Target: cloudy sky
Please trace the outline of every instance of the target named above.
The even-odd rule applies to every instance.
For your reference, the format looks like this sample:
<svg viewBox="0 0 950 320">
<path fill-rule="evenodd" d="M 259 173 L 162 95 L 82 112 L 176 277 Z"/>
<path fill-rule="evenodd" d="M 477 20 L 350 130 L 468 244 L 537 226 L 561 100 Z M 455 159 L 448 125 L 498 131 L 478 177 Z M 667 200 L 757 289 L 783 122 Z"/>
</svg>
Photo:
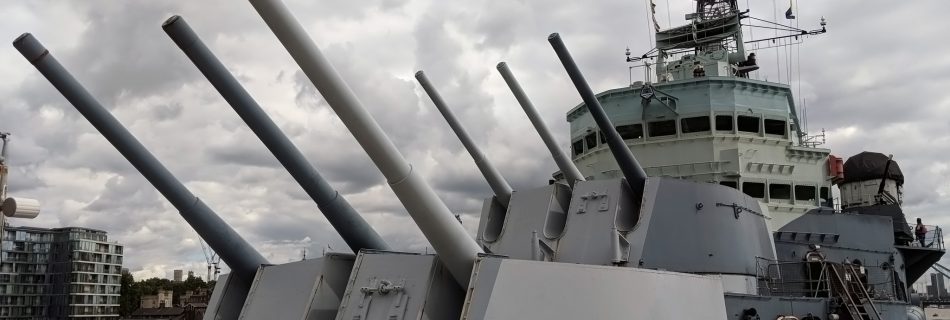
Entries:
<svg viewBox="0 0 950 320">
<path fill-rule="evenodd" d="M 311 161 L 396 249 L 425 251 L 427 245 L 376 168 L 246 1 L 6 1 L 0 11 L 0 38 L 11 41 L 23 32 L 32 32 L 155 156 L 273 263 L 298 259 L 304 248 L 315 256 L 328 247 L 344 251 L 346 247 L 302 190 L 163 32 L 159 25 L 172 14 L 182 15 Z M 635 55 L 651 49 L 645 1 L 513 1 L 509 0 L 451 1 L 416 0 L 312 1 L 288 1 L 288 5 L 388 134 L 473 234 L 482 200 L 490 191 L 474 164 L 412 77 L 416 70 L 424 69 L 469 131 L 516 190 L 545 184 L 556 166 L 493 66 L 506 60 L 565 147 L 569 138 L 564 113 L 580 101 L 545 38 L 551 31 L 561 33 L 596 92 L 627 85 L 629 73 L 623 54 L 628 46 Z M 950 2 L 938 0 L 908 2 L 799 0 L 799 25 L 814 28 L 822 15 L 828 19 L 829 34 L 807 39 L 790 57 L 767 49 L 757 50 L 763 70 L 756 76 L 791 83 L 807 108 L 810 131 L 827 131 L 827 147 L 845 157 L 867 149 L 893 154 L 907 176 L 905 207 L 910 215 L 949 226 L 950 160 L 950 71 L 950 44 L 944 40 Z M 82 226 L 103 229 L 126 246 L 125 264 L 137 277 L 168 276 L 179 267 L 204 275 L 204 258 L 197 236 L 172 208 L 11 45 L 0 46 L 0 130 L 12 132 L 10 194 L 43 200 L 43 213 L 37 219 L 9 221 L 14 225 L 49 227 Z M 680 24 L 694 2 L 685 0 L 656 0 L 660 26 Z M 789 5 L 786 1 L 754 1 L 752 15 L 769 21 Z M 755 30 L 757 39 L 771 32 Z"/>
</svg>

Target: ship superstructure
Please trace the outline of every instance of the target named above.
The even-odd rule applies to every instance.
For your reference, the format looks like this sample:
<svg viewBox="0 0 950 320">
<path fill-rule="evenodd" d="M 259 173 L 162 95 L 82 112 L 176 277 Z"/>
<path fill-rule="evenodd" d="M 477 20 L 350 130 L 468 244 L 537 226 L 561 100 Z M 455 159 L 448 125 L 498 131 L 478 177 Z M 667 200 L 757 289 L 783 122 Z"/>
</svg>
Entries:
<svg viewBox="0 0 950 320">
<path fill-rule="evenodd" d="M 345 239 L 354 253 L 328 254 L 316 259 L 272 265 L 169 172 L 29 33 L 13 41 L 19 52 L 163 194 L 233 272 L 219 279 L 204 319 L 335 319 L 339 320 L 466 319 L 618 319 L 817 320 L 925 319 L 907 288 L 944 254 L 941 228 L 932 226 L 910 237 L 900 204 L 903 177 L 892 159 L 877 153 L 854 156 L 838 170 L 827 150 L 804 145 L 789 87 L 746 77 L 758 65 L 743 51 L 739 23 L 742 16 L 734 1 L 699 0 L 690 25 L 660 32 L 657 54 L 662 81 L 595 94 L 558 33 L 547 38 L 584 103 L 569 113 L 573 136 L 581 140 L 572 163 L 556 143 L 505 62 L 497 68 L 547 146 L 564 177 L 544 186 L 512 190 L 451 112 L 450 102 L 421 71 L 415 76 L 475 160 L 494 193 L 485 199 L 476 237 L 472 240 L 431 187 L 410 165 L 286 6 L 280 0 L 250 0 L 253 7 L 366 152 L 437 254 L 394 251 L 320 176 L 181 17 L 173 15 L 161 27 L 289 171 Z M 842 186 L 844 213 L 828 207 L 827 191 L 833 182 Z"/>
<path fill-rule="evenodd" d="M 740 23 L 747 13 L 740 11 L 734 0 L 698 0 L 695 12 L 687 15 L 689 24 L 656 32 L 656 48 L 640 57 L 627 59 L 639 61 L 655 59 L 655 76 L 628 86 L 598 93 L 598 98 L 623 138 L 650 176 L 665 176 L 720 184 L 738 189 L 762 202 L 772 230 L 777 229 L 807 211 L 820 206 L 831 206 L 831 190 L 833 174 L 829 167 L 830 150 L 806 142 L 790 85 L 753 79 L 748 74 L 759 68 L 754 53 L 746 53 Z M 617 166 L 607 149 L 600 133 L 583 104 L 567 112 L 571 135 L 572 157 L 584 175 L 595 179 L 619 177 Z"/>
</svg>

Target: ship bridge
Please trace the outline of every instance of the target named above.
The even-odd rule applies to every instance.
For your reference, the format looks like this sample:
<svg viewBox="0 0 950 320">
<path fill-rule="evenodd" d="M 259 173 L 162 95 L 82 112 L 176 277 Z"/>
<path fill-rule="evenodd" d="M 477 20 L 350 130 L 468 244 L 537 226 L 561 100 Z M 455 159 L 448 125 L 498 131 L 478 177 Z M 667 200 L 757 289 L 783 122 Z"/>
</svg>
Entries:
<svg viewBox="0 0 950 320">
<path fill-rule="evenodd" d="M 761 201 L 768 213 L 770 228 L 775 230 L 809 210 L 821 206 L 831 206 L 830 188 L 832 184 L 830 150 L 805 142 L 791 89 L 788 85 L 749 78 L 751 72 L 759 69 L 754 52 L 747 56 L 740 23 L 747 13 L 739 10 L 735 0 L 699 0 L 696 5 L 696 11 L 687 15 L 688 24 L 664 30 L 657 28 L 655 48 L 641 57 L 626 59 L 631 62 L 653 59 L 654 75 L 647 71 L 647 82 L 636 82 L 627 87 L 602 92 L 596 96 L 628 146 L 650 176 L 665 176 L 719 184 L 738 189 Z M 597 179 L 621 177 L 619 169 L 587 109 L 581 104 L 568 112 L 573 160 L 586 177 Z M 824 28 L 806 34 L 824 33 Z"/>
<path fill-rule="evenodd" d="M 831 179 L 828 163 L 830 150 L 802 144 L 791 89 L 787 85 L 733 76 L 704 76 L 655 84 L 613 89 L 600 93 L 597 97 L 629 147 L 650 176 L 666 176 L 719 184 L 735 188 L 762 201 L 768 208 L 772 227 L 777 228 L 812 208 L 829 204 Z M 570 124 L 572 157 L 583 174 L 592 179 L 616 178 L 622 176 L 588 110 L 581 104 L 568 112 L 567 119 Z"/>
</svg>

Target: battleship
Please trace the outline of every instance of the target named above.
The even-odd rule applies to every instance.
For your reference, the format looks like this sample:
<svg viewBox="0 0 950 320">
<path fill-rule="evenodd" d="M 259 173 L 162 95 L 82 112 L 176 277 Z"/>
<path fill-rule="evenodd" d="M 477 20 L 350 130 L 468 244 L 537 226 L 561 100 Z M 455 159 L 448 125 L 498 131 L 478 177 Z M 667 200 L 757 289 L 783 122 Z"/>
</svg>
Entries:
<svg viewBox="0 0 950 320">
<path fill-rule="evenodd" d="M 945 254 L 940 227 L 910 228 L 902 210 L 904 177 L 897 162 L 882 153 L 864 152 L 844 161 L 806 139 L 789 85 L 753 79 L 749 74 L 759 68 L 753 54 L 745 51 L 741 24 L 749 15 L 732 0 L 698 0 L 687 25 L 657 31 L 655 49 L 630 61 L 651 60 L 656 79 L 595 94 L 570 54 L 566 39 L 554 32 L 548 40 L 583 102 L 569 110 L 571 150 L 562 150 L 514 75 L 514 66 L 499 62 L 497 69 L 545 143 L 559 170 L 548 185 L 515 191 L 481 151 L 426 74 L 420 71 L 415 77 L 473 158 L 493 191 L 484 201 L 476 237 L 472 239 L 435 192 L 399 151 L 281 0 L 250 0 L 252 6 L 372 160 L 436 254 L 403 252 L 389 246 L 360 214 L 318 172 L 180 16 L 171 17 L 160 26 L 307 193 L 353 252 L 273 265 L 175 177 L 78 82 L 35 37 L 27 33 L 14 40 L 15 48 L 161 193 L 232 270 L 217 282 L 204 319 L 742 319 L 814 320 L 819 319 L 927 319 L 909 287 Z M 831 188 L 840 189 L 840 209 L 832 203 Z M 824 33 L 822 28 L 793 36 Z"/>
</svg>

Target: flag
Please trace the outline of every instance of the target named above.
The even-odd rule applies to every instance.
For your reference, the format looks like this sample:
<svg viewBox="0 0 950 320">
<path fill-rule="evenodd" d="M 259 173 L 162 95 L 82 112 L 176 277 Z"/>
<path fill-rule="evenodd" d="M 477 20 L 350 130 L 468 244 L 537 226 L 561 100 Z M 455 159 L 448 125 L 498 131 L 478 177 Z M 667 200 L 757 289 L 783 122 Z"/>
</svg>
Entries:
<svg viewBox="0 0 950 320">
<path fill-rule="evenodd" d="M 790 0 L 790 5 L 788 9 L 785 13 L 786 19 L 792 20 L 790 19 L 796 19 L 796 16 L 794 15 L 793 8 L 793 0 Z"/>
</svg>

